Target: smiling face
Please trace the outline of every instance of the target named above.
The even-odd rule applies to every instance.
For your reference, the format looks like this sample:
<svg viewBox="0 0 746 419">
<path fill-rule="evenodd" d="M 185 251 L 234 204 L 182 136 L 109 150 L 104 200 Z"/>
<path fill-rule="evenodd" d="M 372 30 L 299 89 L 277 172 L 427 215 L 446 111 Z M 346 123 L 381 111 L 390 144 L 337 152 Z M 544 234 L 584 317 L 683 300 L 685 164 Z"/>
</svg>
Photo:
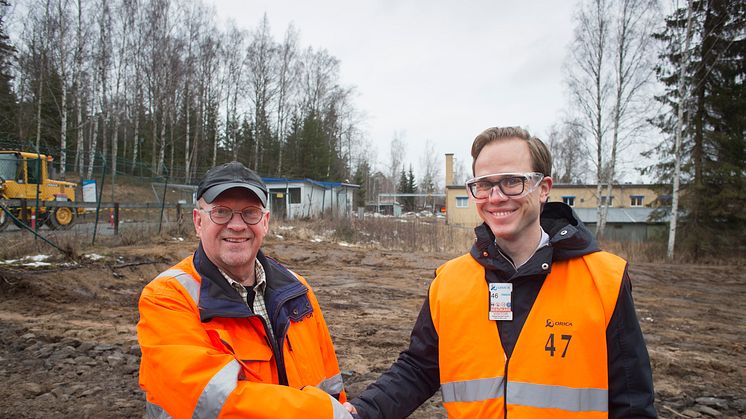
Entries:
<svg viewBox="0 0 746 419">
<path fill-rule="evenodd" d="M 489 227 L 495 236 L 497 244 L 503 249 L 508 250 L 516 248 L 519 244 L 524 243 L 535 248 L 541 236 L 539 219 L 541 210 L 541 203 L 547 199 L 552 182 L 551 178 L 545 176 L 536 188 L 531 192 L 523 196 L 507 197 L 498 192 L 498 188 L 494 187 L 488 198 L 482 199 L 474 199 L 478 214 Z M 492 141 L 483 147 L 474 162 L 474 176 L 477 177 L 501 173 L 524 173 L 536 171 L 533 166 L 527 141 L 517 138 L 508 138 Z M 526 188 L 531 186 L 527 181 Z"/>
<path fill-rule="evenodd" d="M 236 280 L 241 282 L 254 277 L 254 265 L 256 256 L 268 231 L 269 213 L 265 213 L 259 223 L 252 225 L 245 224 L 239 213 L 235 213 L 227 224 L 223 225 L 216 224 L 211 220 L 208 212 L 195 209 L 193 213 L 193 219 L 196 231 L 206 255 L 215 265 Z M 205 210 L 209 210 L 216 206 L 225 206 L 237 212 L 249 206 L 262 207 L 261 203 L 257 197 L 243 188 L 232 188 L 223 192 L 209 204 L 200 198 L 199 207 Z"/>
</svg>

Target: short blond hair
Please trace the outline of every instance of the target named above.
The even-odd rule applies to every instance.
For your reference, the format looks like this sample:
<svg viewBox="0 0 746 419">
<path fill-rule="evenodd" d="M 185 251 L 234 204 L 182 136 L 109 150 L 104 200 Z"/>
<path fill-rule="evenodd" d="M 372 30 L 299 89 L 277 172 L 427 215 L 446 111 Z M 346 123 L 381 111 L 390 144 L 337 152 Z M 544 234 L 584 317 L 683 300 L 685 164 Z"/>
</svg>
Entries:
<svg viewBox="0 0 746 419">
<path fill-rule="evenodd" d="M 545 176 L 551 176 L 552 160 L 551 153 L 543 142 L 538 138 L 533 136 L 525 129 L 518 127 L 492 127 L 486 129 L 482 132 L 474 139 L 471 150 L 471 154 L 473 159 L 472 170 L 474 174 L 476 160 L 484 147 L 494 141 L 506 140 L 516 138 L 526 141 L 530 151 L 532 170 L 542 173 Z"/>
</svg>

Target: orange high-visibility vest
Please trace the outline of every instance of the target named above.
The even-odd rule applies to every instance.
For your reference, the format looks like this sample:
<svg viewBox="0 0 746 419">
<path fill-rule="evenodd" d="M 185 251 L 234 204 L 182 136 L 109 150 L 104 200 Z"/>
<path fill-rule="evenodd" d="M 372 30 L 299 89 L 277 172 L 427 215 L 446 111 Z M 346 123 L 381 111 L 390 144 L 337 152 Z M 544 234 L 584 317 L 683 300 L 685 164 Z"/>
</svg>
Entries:
<svg viewBox="0 0 746 419">
<path fill-rule="evenodd" d="M 193 257 L 188 257 L 160 275 L 144 288 L 139 302 L 140 320 L 137 329 L 142 352 L 139 383 L 146 393 L 148 417 L 200 418 L 235 417 L 270 418 L 297 418 L 301 414 L 305 419 L 350 417 L 346 410 L 330 394 L 339 394 L 341 403 L 345 401 L 342 379 L 326 324 L 315 297 L 305 280 L 300 275 L 295 275 L 307 289 L 312 311 L 304 318 L 291 320 L 282 349 L 288 386 L 278 385 L 278 370 L 263 325 L 258 317 L 215 318 L 201 323 L 199 309 L 201 277 L 194 267 Z"/>
<path fill-rule="evenodd" d="M 440 377 L 444 406 L 451 418 L 505 418 L 567 418 L 608 418 L 608 369 L 606 339 L 606 329 L 616 304 L 626 264 L 621 258 L 605 252 L 599 252 L 566 261 L 554 262 L 520 333 L 510 359 L 506 358 L 495 321 L 488 320 L 489 291 L 484 268 L 468 254 L 441 265 L 431 286 L 429 301 L 433 323 L 438 334 Z"/>
</svg>

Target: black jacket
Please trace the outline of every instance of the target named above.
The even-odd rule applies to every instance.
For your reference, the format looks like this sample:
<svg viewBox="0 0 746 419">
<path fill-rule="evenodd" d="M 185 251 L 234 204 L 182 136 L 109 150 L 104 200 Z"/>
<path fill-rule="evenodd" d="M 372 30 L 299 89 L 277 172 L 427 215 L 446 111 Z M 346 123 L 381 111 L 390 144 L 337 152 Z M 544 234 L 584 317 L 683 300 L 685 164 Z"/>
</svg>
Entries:
<svg viewBox="0 0 746 419">
<path fill-rule="evenodd" d="M 485 269 L 487 282 L 513 282 L 513 321 L 496 322 L 506 355 L 510 357 L 521 330 L 546 277 L 546 271 L 540 267 L 544 263 L 567 260 L 600 250 L 590 231 L 577 218 L 571 208 L 561 203 L 546 203 L 541 216 L 541 226 L 550 236 L 550 245 L 538 250 L 529 261 L 516 270 L 513 264 L 497 247 L 490 229 L 484 223 L 475 229 L 477 239 L 470 253 Z M 362 418 L 405 418 L 437 391 L 440 386 L 438 359 L 438 336 L 433 325 L 428 302 L 426 298 L 412 332 L 409 348 L 403 352 L 389 370 L 373 383 L 357 398 L 351 401 Z M 619 296 L 606 333 L 609 382 L 609 418 L 656 418 L 651 368 L 645 342 L 635 313 L 629 276 L 625 268 Z"/>
</svg>

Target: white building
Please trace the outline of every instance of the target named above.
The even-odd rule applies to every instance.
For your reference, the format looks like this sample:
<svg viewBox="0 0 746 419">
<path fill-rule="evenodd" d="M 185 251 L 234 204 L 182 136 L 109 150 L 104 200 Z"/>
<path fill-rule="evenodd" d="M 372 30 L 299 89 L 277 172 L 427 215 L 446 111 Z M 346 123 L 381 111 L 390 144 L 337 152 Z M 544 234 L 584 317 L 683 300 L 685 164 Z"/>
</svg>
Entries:
<svg viewBox="0 0 746 419">
<path fill-rule="evenodd" d="M 308 179 L 262 178 L 269 190 L 270 195 L 268 205 L 273 217 L 278 217 L 290 219 L 319 217 L 323 215 L 334 217 L 347 217 L 353 214 L 353 200 L 354 192 L 361 186 L 339 182 L 325 182 Z"/>
</svg>

